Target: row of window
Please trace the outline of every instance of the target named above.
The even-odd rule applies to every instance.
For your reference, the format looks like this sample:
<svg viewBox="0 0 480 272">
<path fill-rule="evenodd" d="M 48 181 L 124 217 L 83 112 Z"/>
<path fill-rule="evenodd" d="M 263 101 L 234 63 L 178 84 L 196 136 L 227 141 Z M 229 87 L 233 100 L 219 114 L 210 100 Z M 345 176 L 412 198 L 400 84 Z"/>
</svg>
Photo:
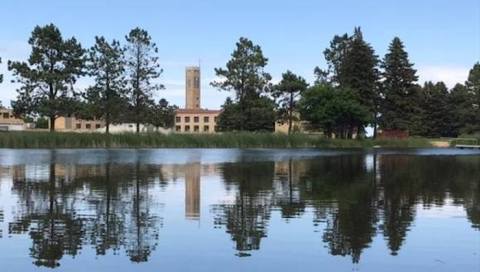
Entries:
<svg viewBox="0 0 480 272">
<path fill-rule="evenodd" d="M 7 112 L 5 112 L 1 115 L 3 115 L 3 119 L 9 119 L 10 118 L 10 114 Z"/>
<path fill-rule="evenodd" d="M 92 128 L 92 124 L 87 123 L 86 125 L 85 123 L 85 129 L 90 129 Z M 81 123 L 77 123 L 76 125 L 76 129 L 82 129 L 82 127 Z M 95 124 L 95 128 L 97 129 L 101 128 L 101 125 L 99 124 Z"/>
<path fill-rule="evenodd" d="M 187 125 L 185 125 L 184 128 L 184 132 L 191 132 L 191 126 Z M 208 125 L 204 125 L 206 126 L 203 126 L 203 132 L 210 132 L 210 127 Z M 200 132 L 200 126 L 196 125 L 194 126 L 193 127 L 193 132 Z M 181 126 L 176 126 L 176 130 L 177 132 L 181 132 Z M 214 131 L 218 131 L 218 127 L 216 125 L 214 128 Z"/>
<path fill-rule="evenodd" d="M 208 123 L 210 121 L 210 117 L 208 116 L 204 116 L 203 118 L 203 122 Z M 200 121 L 200 117 L 196 116 L 193 117 L 193 122 L 196 123 L 198 123 Z M 184 122 L 187 123 L 189 123 L 191 119 L 189 116 L 185 116 L 184 118 Z M 181 122 L 181 118 L 182 117 L 178 116 L 176 118 L 176 123 L 180 123 Z M 217 122 L 217 117 L 214 117 L 214 121 Z"/>
</svg>

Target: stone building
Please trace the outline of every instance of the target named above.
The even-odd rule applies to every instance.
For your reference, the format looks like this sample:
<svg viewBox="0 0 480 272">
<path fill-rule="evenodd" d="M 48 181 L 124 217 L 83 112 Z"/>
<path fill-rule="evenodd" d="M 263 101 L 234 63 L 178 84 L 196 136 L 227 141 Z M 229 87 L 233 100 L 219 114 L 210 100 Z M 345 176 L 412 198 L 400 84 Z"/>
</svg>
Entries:
<svg viewBox="0 0 480 272">
<path fill-rule="evenodd" d="M 0 131 L 20 131 L 25 130 L 25 124 L 23 120 L 14 116 L 13 111 L 10 109 L 0 107 Z"/>
<path fill-rule="evenodd" d="M 73 116 L 68 117 L 61 116 L 55 119 L 55 131 L 66 132 L 70 131 L 81 132 L 94 132 L 101 129 L 106 126 L 104 120 L 89 120 L 79 119 Z"/>
<path fill-rule="evenodd" d="M 175 118 L 175 132 L 182 133 L 215 133 L 217 130 L 217 121 L 218 115 L 222 112 L 219 110 L 210 110 L 201 108 L 201 75 L 199 67 L 187 67 L 186 70 L 185 94 L 186 98 L 185 104 L 185 108 L 177 110 Z"/>
</svg>

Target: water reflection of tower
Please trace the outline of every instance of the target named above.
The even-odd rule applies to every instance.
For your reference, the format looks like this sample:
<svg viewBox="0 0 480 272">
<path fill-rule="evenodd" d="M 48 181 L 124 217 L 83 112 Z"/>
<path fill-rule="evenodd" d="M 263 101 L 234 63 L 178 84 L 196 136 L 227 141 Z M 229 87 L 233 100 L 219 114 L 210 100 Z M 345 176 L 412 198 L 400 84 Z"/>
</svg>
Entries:
<svg viewBox="0 0 480 272">
<path fill-rule="evenodd" d="M 200 163 L 190 164 L 186 165 L 185 170 L 185 215 L 187 219 L 198 220 L 200 217 L 200 181 L 201 167 Z"/>
</svg>

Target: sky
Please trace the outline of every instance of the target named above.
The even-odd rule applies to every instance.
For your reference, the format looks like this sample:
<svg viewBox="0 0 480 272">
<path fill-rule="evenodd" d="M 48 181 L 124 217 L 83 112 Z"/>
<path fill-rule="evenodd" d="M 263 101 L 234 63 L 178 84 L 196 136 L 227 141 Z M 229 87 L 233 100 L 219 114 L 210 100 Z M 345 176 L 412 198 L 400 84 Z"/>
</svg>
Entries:
<svg viewBox="0 0 480 272">
<path fill-rule="evenodd" d="M 26 60 L 31 50 L 27 42 L 34 27 L 51 23 L 57 25 L 65 38 L 75 36 L 85 48 L 91 47 L 96 35 L 124 42 L 126 34 L 133 28 L 138 26 L 147 30 L 159 48 L 160 65 L 165 70 L 159 80 L 166 88 L 155 95 L 157 99 L 164 97 L 174 104 L 184 107 L 185 66 L 200 64 L 202 71 L 202 107 L 212 109 L 218 108 L 230 93 L 212 88 L 209 84 L 215 78 L 214 67 L 224 67 L 240 37 L 246 37 L 262 47 L 263 53 L 269 60 L 266 70 L 272 75 L 274 82 L 279 80 L 283 72 L 290 70 L 313 82 L 313 67 L 327 68 L 323 52 L 335 34 L 352 33 L 355 26 L 360 26 L 364 35 L 364 39 L 372 45 L 378 55 L 383 58 L 392 39 L 396 36 L 401 38 L 420 77 L 420 82 L 427 80 L 438 81 L 443 80 L 450 88 L 457 82 L 463 83 L 474 63 L 480 61 L 480 0 L 361 0 L 337 0 L 333 1 L 311 0 L 245 0 L 239 1 L 217 0 L 54 0 L 2 0 L 0 6 L 0 73 L 4 73 L 4 81 L 0 86 L 0 99 L 4 106 L 9 106 L 11 100 L 15 98 L 17 85 L 10 83 L 12 76 L 7 70 L 7 60 Z M 77 89 L 86 88 L 92 81 L 84 77 L 77 84 Z"/>
</svg>

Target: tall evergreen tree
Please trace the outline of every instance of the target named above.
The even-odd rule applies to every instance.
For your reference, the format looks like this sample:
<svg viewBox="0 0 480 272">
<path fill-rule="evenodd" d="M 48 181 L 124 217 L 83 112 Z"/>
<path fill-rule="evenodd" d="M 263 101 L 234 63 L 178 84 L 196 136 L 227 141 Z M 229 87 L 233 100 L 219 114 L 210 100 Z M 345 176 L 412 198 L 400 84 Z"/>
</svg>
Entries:
<svg viewBox="0 0 480 272">
<path fill-rule="evenodd" d="M 3 81 L 3 74 L 0 74 L 0 83 L 4 82 Z M 2 63 L 2 59 L 0 57 L 0 65 Z"/>
<path fill-rule="evenodd" d="M 268 59 L 264 57 L 260 46 L 254 44 L 251 40 L 242 37 L 236 44 L 236 48 L 232 54 L 232 58 L 227 63 L 225 68 L 215 68 L 215 74 L 223 80 L 211 82 L 211 85 L 222 90 L 235 92 L 235 103 L 238 103 L 239 112 L 242 117 L 235 126 L 237 130 L 243 130 L 247 129 L 247 123 L 256 123 L 254 122 L 263 116 L 254 114 L 259 110 L 268 110 L 269 106 L 259 100 L 263 94 L 267 91 L 271 77 L 264 69 L 268 62 Z M 259 126 L 253 125 L 249 128 L 254 128 Z"/>
<path fill-rule="evenodd" d="M 473 98 L 471 94 L 465 86 L 461 84 L 456 84 L 450 92 L 448 100 L 448 105 L 450 110 L 451 118 L 452 136 L 456 137 L 461 134 L 466 133 L 472 133 L 475 122 L 475 108 L 473 104 Z"/>
<path fill-rule="evenodd" d="M 412 126 L 412 120 L 417 111 L 415 105 L 415 83 L 418 78 L 412 64 L 408 58 L 408 53 L 404 50 L 404 46 L 401 40 L 396 36 L 391 43 L 387 54 L 381 64 L 383 80 L 381 84 L 381 90 L 383 97 L 380 108 L 381 110 L 380 125 L 382 129 L 409 130 Z"/>
<path fill-rule="evenodd" d="M 469 72 L 468 78 L 465 84 L 472 96 L 473 102 L 473 107 L 474 119 L 470 126 L 469 133 L 480 133 L 480 62 L 477 62 Z"/>
<path fill-rule="evenodd" d="M 280 108 L 280 121 L 287 121 L 288 125 L 288 134 L 291 134 L 292 130 L 292 124 L 294 120 L 299 119 L 295 115 L 297 101 L 302 92 L 307 89 L 308 85 L 305 79 L 301 77 L 296 75 L 290 71 L 285 72 L 287 73 L 282 74 L 282 80 L 278 84 L 273 87 L 273 96 L 279 100 Z"/>
<path fill-rule="evenodd" d="M 318 67 L 315 68 L 315 73 L 317 77 L 321 81 L 327 81 L 322 79 L 322 78 L 333 83 L 339 84 L 341 77 L 342 79 L 343 66 L 345 62 L 345 58 L 351 47 L 352 37 L 346 33 L 340 36 L 336 34 L 330 43 L 330 47 L 325 49 L 323 53 L 328 65 L 328 70 L 324 71 Z"/>
<path fill-rule="evenodd" d="M 75 99 L 78 94 L 74 91 L 73 86 L 79 76 L 84 73 L 84 51 L 75 38 L 63 39 L 60 31 L 53 23 L 42 27 L 38 26 L 35 27 L 29 40 L 32 50 L 28 62 L 16 62 L 9 61 L 8 68 L 16 78 L 16 82 L 22 85 L 17 91 L 18 95 L 17 100 L 12 103 L 15 113 L 19 115 L 26 115 L 32 113 L 37 113 L 43 116 L 48 116 L 50 120 L 50 130 L 54 132 L 55 126 L 55 120 L 58 116 L 63 115 L 72 114 L 75 108 Z"/>
<path fill-rule="evenodd" d="M 317 78 L 315 83 L 320 85 L 329 84 L 340 87 L 340 89 L 349 89 L 362 107 L 368 112 L 370 117 L 364 122 L 349 125 L 353 129 L 347 133 L 353 136 L 355 128 L 358 134 L 362 134 L 367 125 L 372 124 L 376 130 L 377 117 L 379 108 L 379 101 L 378 80 L 379 76 L 378 65 L 378 58 L 375 54 L 373 48 L 363 39 L 363 35 L 359 27 L 356 27 L 352 36 L 345 34 L 341 36 L 336 35 L 330 43 L 330 47 L 324 50 L 324 55 L 328 65 L 328 70 L 323 70 L 318 67 L 315 68 L 314 72 Z"/>
<path fill-rule="evenodd" d="M 89 54 L 88 69 L 89 74 L 94 78 L 95 84 L 86 90 L 85 96 L 93 112 L 95 117 L 104 119 L 106 124 L 106 132 L 108 135 L 110 124 L 114 121 L 118 121 L 120 113 L 124 110 L 125 106 L 124 100 L 125 96 L 126 81 L 124 75 L 125 70 L 124 51 L 119 42 L 114 40 L 110 43 L 103 37 L 95 37 L 96 43 L 90 50 Z"/>
<path fill-rule="evenodd" d="M 431 82 L 426 82 L 424 85 L 422 90 L 423 100 L 421 105 L 423 109 L 422 126 L 424 127 L 423 136 L 430 137 L 452 136 L 451 119 L 451 112 L 448 103 L 449 94 L 448 89 L 443 82 L 439 82 L 435 83 Z"/>
<path fill-rule="evenodd" d="M 154 82 L 160 76 L 163 71 L 160 67 L 159 60 L 157 55 L 158 51 L 157 45 L 153 42 L 151 37 L 145 29 L 135 28 L 126 36 L 127 45 L 126 50 L 127 61 L 126 66 L 128 75 L 129 89 L 129 101 L 133 120 L 136 124 L 136 132 L 139 133 L 140 129 L 140 123 L 147 121 L 147 116 L 149 109 L 153 102 L 153 92 L 164 88 L 164 86 Z"/>
<path fill-rule="evenodd" d="M 480 62 L 477 62 L 469 72 L 468 78 L 466 82 L 466 84 L 467 88 L 477 96 L 480 97 Z"/>
<path fill-rule="evenodd" d="M 371 123 L 376 127 L 375 117 L 377 113 L 377 108 L 376 104 L 378 100 L 377 84 L 379 73 L 377 68 L 378 62 L 378 58 L 375 54 L 373 48 L 363 39 L 363 35 L 359 27 L 356 27 L 348 49 L 343 59 L 339 72 L 338 81 L 341 87 L 350 89 L 355 92 L 360 104 L 367 109 L 370 114 L 370 122 L 359 124 L 355 124 L 358 128 L 360 133 L 362 133 L 364 127 Z"/>
</svg>

